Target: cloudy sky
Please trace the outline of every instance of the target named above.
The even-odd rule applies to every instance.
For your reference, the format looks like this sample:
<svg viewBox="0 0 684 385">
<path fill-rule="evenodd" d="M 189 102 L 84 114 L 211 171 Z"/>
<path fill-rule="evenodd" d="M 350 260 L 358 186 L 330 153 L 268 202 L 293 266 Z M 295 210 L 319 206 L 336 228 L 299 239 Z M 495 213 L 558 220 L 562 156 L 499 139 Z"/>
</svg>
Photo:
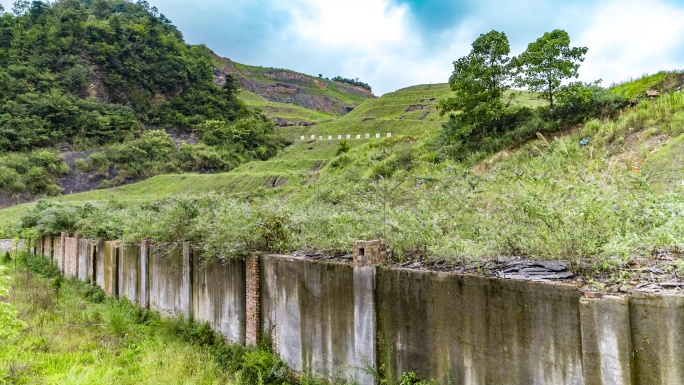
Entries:
<svg viewBox="0 0 684 385">
<path fill-rule="evenodd" d="M 478 0 L 208 0 L 198 1 L 176 0 L 147 0 L 170 19 L 183 33 L 188 43 L 204 43 L 220 55 L 245 64 L 284 68 L 326 77 L 340 76 L 359 79 L 370 84 L 377 95 L 415 84 L 447 82 L 453 67 L 453 61 L 469 52 L 471 42 L 480 34 L 495 29 L 506 33 L 510 41 L 513 55 L 522 52 L 529 42 L 556 28 L 564 29 L 570 34 L 572 45 L 589 47 L 589 51 L 580 70 L 582 80 L 589 81 L 601 78 L 605 85 L 665 69 L 684 69 L 684 0 Z M 11 1 L 0 0 L 9 10 Z"/>
</svg>

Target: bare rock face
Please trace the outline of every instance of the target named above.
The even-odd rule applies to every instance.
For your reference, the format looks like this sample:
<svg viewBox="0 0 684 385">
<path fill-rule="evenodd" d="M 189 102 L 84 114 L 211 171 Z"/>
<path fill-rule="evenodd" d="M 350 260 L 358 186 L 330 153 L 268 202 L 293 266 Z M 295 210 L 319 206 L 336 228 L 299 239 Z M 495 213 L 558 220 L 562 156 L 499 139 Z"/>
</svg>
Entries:
<svg viewBox="0 0 684 385">
<path fill-rule="evenodd" d="M 278 69 L 264 68 L 258 71 L 252 71 L 248 69 L 238 68 L 230 59 L 216 58 L 220 64 L 212 68 L 215 78 L 215 83 L 220 86 L 224 85 L 226 75 L 234 76 L 238 81 L 243 89 L 247 90 L 263 97 L 269 101 L 292 104 L 315 111 L 324 111 L 334 114 L 345 114 L 351 111 L 358 103 L 336 99 L 333 92 L 327 93 L 321 91 L 333 86 L 336 92 L 349 94 L 366 98 L 375 98 L 372 92 L 361 87 L 340 83 L 333 83 L 314 77 L 286 70 Z"/>
</svg>

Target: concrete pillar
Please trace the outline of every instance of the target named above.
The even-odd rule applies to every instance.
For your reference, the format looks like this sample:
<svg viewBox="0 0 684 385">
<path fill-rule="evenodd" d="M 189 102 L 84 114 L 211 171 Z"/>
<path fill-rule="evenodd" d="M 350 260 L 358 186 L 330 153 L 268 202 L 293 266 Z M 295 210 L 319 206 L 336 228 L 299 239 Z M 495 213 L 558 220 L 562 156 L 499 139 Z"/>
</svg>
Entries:
<svg viewBox="0 0 684 385">
<path fill-rule="evenodd" d="M 362 368 L 370 367 L 377 370 L 376 355 L 376 341 L 377 331 L 375 293 L 376 279 L 376 266 L 354 266 L 353 270 L 354 294 L 354 353 L 350 360 L 351 366 L 355 372 L 355 378 L 358 384 L 363 385 L 375 385 L 375 380 L 373 376 Z"/>
<path fill-rule="evenodd" d="M 612 296 L 607 296 L 599 299 L 580 298 L 580 319 L 582 342 L 582 361 L 584 385 L 632 385 L 632 351 L 629 300 L 625 298 Z"/>
<path fill-rule="evenodd" d="M 190 248 L 190 243 L 184 240 L 182 248 L 182 276 L 181 303 L 181 309 L 183 316 L 187 319 L 192 318 L 192 268 Z"/>
<path fill-rule="evenodd" d="M 68 237 L 68 233 L 66 232 L 61 232 L 61 240 L 60 244 L 61 250 L 61 259 L 60 270 L 63 276 L 65 274 L 66 258 L 66 238 Z"/>
<path fill-rule="evenodd" d="M 259 342 L 260 336 L 261 319 L 260 314 L 260 282 L 259 257 L 256 253 L 246 258 L 246 345 L 251 346 L 255 345 Z"/>
<path fill-rule="evenodd" d="M 140 306 L 148 310 L 149 306 L 149 241 L 145 239 L 141 241 L 140 258 L 141 267 L 140 274 Z"/>
<path fill-rule="evenodd" d="M 84 266 L 79 266 L 81 265 L 80 246 L 80 241 L 82 237 L 81 233 L 76 233 L 75 236 L 76 240 L 75 259 L 76 268 L 75 269 L 75 276 L 77 279 L 80 277 L 79 272 L 79 268 L 83 270 Z"/>
</svg>

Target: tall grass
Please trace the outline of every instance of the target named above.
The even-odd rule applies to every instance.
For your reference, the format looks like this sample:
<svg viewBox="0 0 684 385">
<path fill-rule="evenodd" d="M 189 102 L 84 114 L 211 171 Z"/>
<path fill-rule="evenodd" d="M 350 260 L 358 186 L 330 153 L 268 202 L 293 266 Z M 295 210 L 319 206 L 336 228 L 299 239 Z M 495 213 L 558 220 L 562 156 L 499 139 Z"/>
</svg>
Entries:
<svg viewBox="0 0 684 385">
<path fill-rule="evenodd" d="M 0 335 L 0 383 L 17 384 L 218 384 L 252 385 L 259 383 L 269 385 L 324 384 L 320 379 L 297 379 L 266 347 L 250 348 L 227 344 L 222 336 L 215 333 L 205 324 L 162 318 L 154 312 L 142 310 L 127 301 L 98 297 L 90 285 L 75 281 L 64 282 L 57 291 L 53 279 L 16 269 L 11 275 L 9 294 L 1 299 L 11 301 L 25 327 L 19 335 Z M 42 258 L 31 257 L 28 266 L 40 266 Z M 5 326 L 0 317 L 0 331 Z"/>
</svg>

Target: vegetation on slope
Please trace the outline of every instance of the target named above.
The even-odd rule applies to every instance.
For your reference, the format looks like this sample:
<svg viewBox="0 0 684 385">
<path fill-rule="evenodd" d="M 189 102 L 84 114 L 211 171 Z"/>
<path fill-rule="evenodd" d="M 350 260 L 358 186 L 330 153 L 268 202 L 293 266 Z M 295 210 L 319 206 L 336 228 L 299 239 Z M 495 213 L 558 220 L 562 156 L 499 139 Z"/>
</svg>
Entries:
<svg viewBox="0 0 684 385">
<path fill-rule="evenodd" d="M 20 164 L 18 153 L 62 144 L 68 148 L 85 149 L 108 145 L 108 161 L 122 169 L 118 182 L 134 180 L 164 172 L 227 170 L 246 160 L 268 158 L 281 146 L 269 120 L 247 108 L 237 97 L 238 84 L 229 76 L 221 87 L 216 85 L 212 68 L 214 56 L 206 47 L 185 45 L 181 34 L 164 15 L 144 2 L 132 3 L 121 0 L 96 0 L 92 2 L 61 0 L 53 3 L 18 1 L 12 12 L 0 15 L 0 164 L 0 180 L 7 181 L 31 171 L 31 176 L 22 177 L 15 183 L 4 183 L 0 188 L 8 194 L 28 193 L 54 195 L 61 191 L 54 181 L 64 174 L 64 164 L 43 164 L 27 161 Z M 210 143 L 203 146 L 188 146 L 171 151 L 164 148 L 170 139 L 147 133 L 151 128 L 194 133 Z M 224 133 L 222 140 L 207 140 L 206 124 L 219 121 Z M 147 140 L 150 134 L 165 142 L 151 154 L 137 142 Z M 120 144 L 132 142 L 133 149 L 122 157 Z M 248 143 L 240 137 L 246 130 L 256 141 Z M 44 151 L 29 159 L 48 157 Z"/>
<path fill-rule="evenodd" d="M 624 98 L 594 84 L 570 84 L 552 106 L 524 101 L 530 94 L 517 95 L 524 103 L 503 102 L 503 117 L 510 112 L 525 119 L 497 121 L 496 130 L 484 130 L 473 137 L 456 133 L 470 123 L 454 113 L 445 126 L 435 106 L 450 95 L 446 85 L 412 87 L 365 103 L 344 118 L 312 127 L 291 128 L 294 135 L 336 135 L 383 132 L 382 139 L 297 141 L 274 160 L 243 165 L 225 176 L 217 175 L 210 190 L 220 185 L 228 189 L 241 185 L 250 187 L 244 196 L 230 196 L 217 193 L 173 197 L 169 191 L 199 191 L 191 187 L 196 177 L 174 178 L 169 190 L 148 184 L 91 195 L 74 196 L 74 201 L 101 200 L 98 204 L 42 202 L 23 217 L 22 227 L 36 227 L 43 232 L 78 231 L 89 237 L 131 240 L 146 238 L 173 246 L 183 239 L 190 239 L 209 258 L 239 258 L 253 251 L 349 253 L 353 240 L 380 238 L 391 248 L 395 259 L 422 258 L 462 264 L 489 258 L 563 259 L 572 262 L 574 268 L 600 272 L 631 263 L 654 252 L 676 255 L 681 251 L 684 222 L 680 185 L 670 183 L 663 189 L 650 188 L 655 175 L 645 171 L 671 148 L 662 145 L 683 134 L 681 122 L 684 100 L 681 91 L 673 91 L 653 100 L 644 100 L 635 106 L 625 106 Z M 270 172 L 288 178 L 284 189 L 256 189 Z M 142 201 L 121 203 L 117 200 L 134 197 Z M 426 115 L 405 117 L 418 110 Z"/>
</svg>

